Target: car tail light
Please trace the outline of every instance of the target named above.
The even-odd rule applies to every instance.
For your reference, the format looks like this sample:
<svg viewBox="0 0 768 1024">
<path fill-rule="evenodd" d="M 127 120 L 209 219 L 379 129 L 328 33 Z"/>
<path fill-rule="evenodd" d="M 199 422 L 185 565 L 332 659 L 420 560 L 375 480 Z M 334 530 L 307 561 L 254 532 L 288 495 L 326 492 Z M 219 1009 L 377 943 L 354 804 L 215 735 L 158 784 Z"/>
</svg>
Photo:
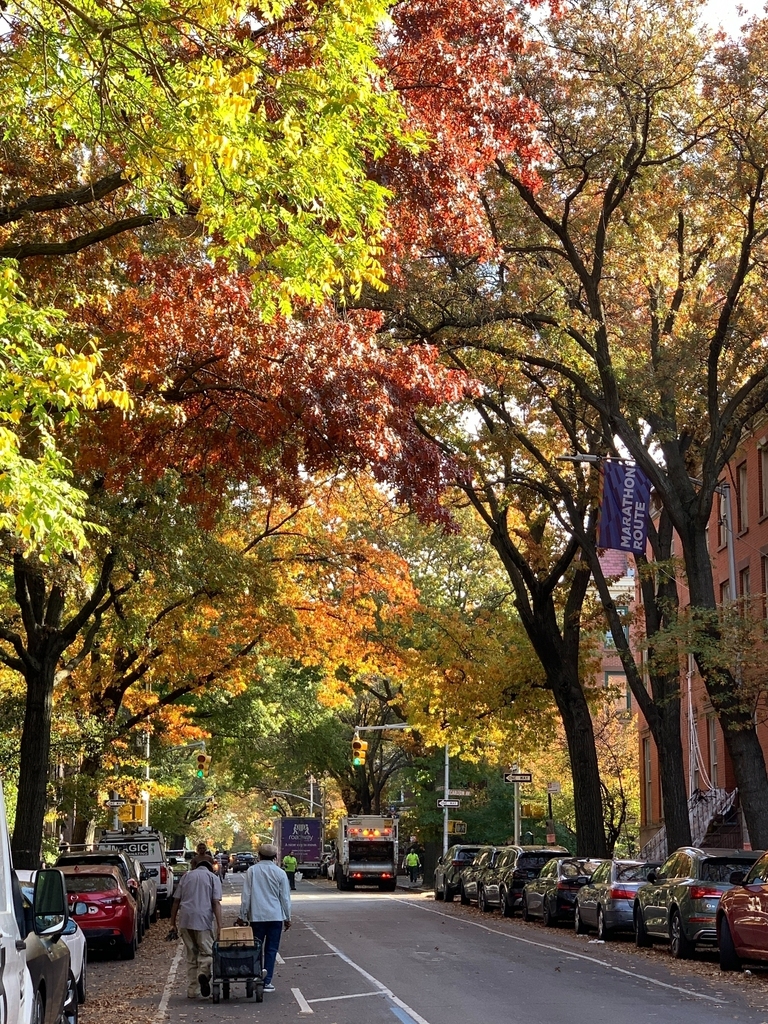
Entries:
<svg viewBox="0 0 768 1024">
<path fill-rule="evenodd" d="M 710 886 L 698 885 L 693 885 L 688 892 L 691 899 L 699 899 L 722 896 L 722 891 L 716 888 Z"/>
<path fill-rule="evenodd" d="M 576 887 L 576 883 L 572 881 L 559 881 L 557 884 L 557 889 L 561 891 L 570 891 Z"/>
<path fill-rule="evenodd" d="M 126 899 L 124 895 L 120 894 L 115 896 L 104 899 L 101 902 L 103 906 L 120 906 L 125 905 Z"/>
<path fill-rule="evenodd" d="M 382 873 L 381 877 L 384 878 L 390 878 L 393 876 L 389 873 L 385 873 Z"/>
<path fill-rule="evenodd" d="M 616 900 L 633 900 L 636 894 L 634 890 L 617 887 L 612 887 L 609 891 L 609 898 Z"/>
<path fill-rule="evenodd" d="M 465 865 L 465 862 L 461 860 L 453 860 L 451 864 L 455 867 L 460 867 Z"/>
<path fill-rule="evenodd" d="M 167 868 L 163 865 L 161 865 L 160 870 L 160 880 L 161 884 L 167 884 L 168 874 Z"/>
</svg>

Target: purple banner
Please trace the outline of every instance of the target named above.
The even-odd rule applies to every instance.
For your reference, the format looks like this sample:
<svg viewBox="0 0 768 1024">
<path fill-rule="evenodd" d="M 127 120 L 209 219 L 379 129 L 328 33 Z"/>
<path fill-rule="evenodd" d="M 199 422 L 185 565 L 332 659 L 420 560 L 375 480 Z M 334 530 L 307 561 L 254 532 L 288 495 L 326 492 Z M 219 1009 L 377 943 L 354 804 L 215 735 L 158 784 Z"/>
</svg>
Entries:
<svg viewBox="0 0 768 1024">
<path fill-rule="evenodd" d="M 607 460 L 602 464 L 602 499 L 599 518 L 598 543 L 601 548 L 613 549 L 635 554 L 644 553 L 646 548 L 651 483 L 640 468 L 633 464 Z"/>
</svg>

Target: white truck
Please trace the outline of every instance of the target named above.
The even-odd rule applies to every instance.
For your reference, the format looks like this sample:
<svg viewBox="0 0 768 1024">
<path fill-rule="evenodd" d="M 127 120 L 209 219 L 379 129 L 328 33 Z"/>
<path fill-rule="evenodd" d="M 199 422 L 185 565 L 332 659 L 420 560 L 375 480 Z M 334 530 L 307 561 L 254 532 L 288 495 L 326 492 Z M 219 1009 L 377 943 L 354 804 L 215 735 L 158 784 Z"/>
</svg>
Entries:
<svg viewBox="0 0 768 1024">
<path fill-rule="evenodd" d="M 398 860 L 398 823 L 396 818 L 376 815 L 345 816 L 339 823 L 335 876 L 338 890 L 349 891 L 359 884 L 377 884 L 380 889 L 387 891 L 395 891 Z"/>
<path fill-rule="evenodd" d="M 126 853 L 140 861 L 150 877 L 154 879 L 157 885 L 156 907 L 161 917 L 170 917 L 174 886 L 174 875 L 166 854 L 163 833 L 148 827 L 130 826 L 120 830 L 103 830 L 98 843 L 98 849 L 115 849 Z"/>
</svg>

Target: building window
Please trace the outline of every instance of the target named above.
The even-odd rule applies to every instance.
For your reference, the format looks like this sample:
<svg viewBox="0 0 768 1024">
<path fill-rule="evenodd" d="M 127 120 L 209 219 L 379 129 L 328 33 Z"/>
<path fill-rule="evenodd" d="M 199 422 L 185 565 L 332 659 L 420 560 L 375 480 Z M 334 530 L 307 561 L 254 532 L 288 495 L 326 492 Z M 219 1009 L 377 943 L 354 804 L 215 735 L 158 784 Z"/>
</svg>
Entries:
<svg viewBox="0 0 768 1024">
<path fill-rule="evenodd" d="M 739 593 L 744 615 L 748 610 L 749 599 L 750 591 L 750 569 L 747 567 L 739 572 Z"/>
<path fill-rule="evenodd" d="M 718 547 L 723 548 L 727 546 L 728 540 L 727 522 L 726 501 L 726 497 L 722 492 L 718 492 Z"/>
<path fill-rule="evenodd" d="M 727 580 L 720 584 L 720 601 L 721 605 L 729 604 L 731 599 L 730 586 L 730 581 Z"/>
<path fill-rule="evenodd" d="M 748 528 L 748 499 L 747 476 L 747 463 L 743 462 L 737 467 L 736 478 L 737 531 L 739 533 L 745 532 Z"/>
<path fill-rule="evenodd" d="M 644 805 L 645 825 L 650 824 L 653 820 L 652 795 L 652 774 L 651 751 L 651 741 L 649 736 L 642 740 L 643 766 L 644 800 Z"/>
<path fill-rule="evenodd" d="M 712 788 L 719 788 L 718 765 L 717 719 L 715 715 L 711 715 L 707 719 L 708 740 L 709 762 L 709 775 Z"/>
<path fill-rule="evenodd" d="M 760 517 L 768 515 L 768 446 L 761 446 L 758 451 L 758 479 L 759 495 Z"/>
<path fill-rule="evenodd" d="M 623 671 L 617 670 L 606 670 L 604 673 L 604 687 L 607 689 L 614 689 L 618 701 L 622 703 L 627 711 L 632 711 L 632 695 L 626 675 Z"/>
</svg>

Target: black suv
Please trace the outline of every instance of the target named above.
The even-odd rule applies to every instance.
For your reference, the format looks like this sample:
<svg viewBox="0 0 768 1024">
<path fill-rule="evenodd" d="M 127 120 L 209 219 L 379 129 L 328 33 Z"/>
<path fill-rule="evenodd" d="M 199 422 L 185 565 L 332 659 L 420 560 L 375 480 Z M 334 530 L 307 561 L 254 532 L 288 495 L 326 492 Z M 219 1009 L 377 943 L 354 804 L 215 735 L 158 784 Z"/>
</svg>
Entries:
<svg viewBox="0 0 768 1024">
<path fill-rule="evenodd" d="M 472 845 L 457 844 L 450 847 L 437 862 L 434 874 L 434 892 L 436 900 L 452 901 L 459 892 L 460 888 L 460 872 L 470 864 L 482 847 L 476 844 Z"/>
<path fill-rule="evenodd" d="M 551 860 L 570 854 L 566 848 L 554 846 L 523 846 L 513 845 L 503 849 L 495 859 L 485 867 L 478 880 L 478 905 L 481 910 L 491 910 L 500 906 L 505 917 L 513 917 L 516 908 L 521 904 L 523 886 L 530 880 L 537 878 L 543 867 Z"/>
<path fill-rule="evenodd" d="M 100 850 L 96 851 L 70 851 L 60 854 L 56 862 L 56 867 L 83 865 L 111 865 L 119 868 L 137 905 L 137 914 L 140 922 L 137 931 L 137 938 L 140 943 L 145 933 L 148 909 L 144 904 L 144 892 L 141 884 L 143 880 L 133 857 L 116 850 Z"/>
<path fill-rule="evenodd" d="M 505 846 L 482 846 L 472 862 L 461 871 L 460 890 L 460 902 L 466 905 L 473 901 L 480 901 L 480 880 L 499 858 L 505 850 Z"/>
</svg>

